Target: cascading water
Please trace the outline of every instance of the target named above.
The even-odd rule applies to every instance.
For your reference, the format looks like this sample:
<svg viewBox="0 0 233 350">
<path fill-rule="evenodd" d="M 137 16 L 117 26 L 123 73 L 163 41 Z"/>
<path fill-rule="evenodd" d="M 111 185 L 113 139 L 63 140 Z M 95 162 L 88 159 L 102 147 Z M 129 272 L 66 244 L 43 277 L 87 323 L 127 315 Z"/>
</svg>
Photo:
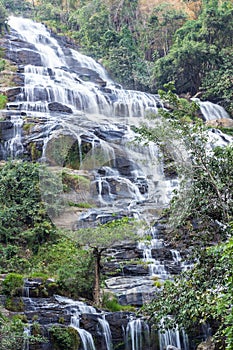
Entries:
<svg viewBox="0 0 233 350">
<path fill-rule="evenodd" d="M 191 99 L 196 102 L 200 107 L 201 112 L 205 121 L 214 120 L 216 119 L 229 118 L 229 114 L 224 110 L 224 108 L 218 105 L 212 103 L 208 101 L 201 101 L 197 98 L 195 98 Z"/>
<path fill-rule="evenodd" d="M 158 238 L 158 233 L 157 229 L 155 227 L 151 228 L 149 232 L 152 238 L 148 241 L 145 241 L 139 242 L 139 249 L 143 249 L 143 258 L 145 262 L 149 265 L 149 271 L 151 276 L 157 277 L 160 279 L 164 280 L 169 278 L 169 274 L 167 272 L 163 263 L 159 260 L 152 257 L 152 249 L 159 249 L 163 247 L 163 240 Z"/>
<path fill-rule="evenodd" d="M 188 337 L 184 330 L 179 330 L 177 326 L 176 329 L 172 329 L 159 331 L 159 344 L 160 350 L 168 349 L 170 345 L 171 348 L 174 347 L 178 349 L 189 350 L 189 342 Z"/>
<path fill-rule="evenodd" d="M 101 327 L 103 336 L 104 336 L 106 346 L 106 350 L 111 350 L 113 349 L 112 344 L 112 338 L 111 331 L 109 325 L 110 324 L 106 321 L 105 317 L 101 318 L 98 318 L 98 321 Z"/>
<path fill-rule="evenodd" d="M 80 311 L 76 311 L 71 317 L 71 327 L 73 327 L 78 332 L 82 343 L 83 349 L 84 350 L 96 350 L 93 339 L 92 334 L 87 331 L 81 328 L 80 327 L 80 320 L 79 322 L 80 316 Z"/>
<path fill-rule="evenodd" d="M 29 338 L 31 335 L 31 329 L 30 325 L 29 325 L 25 327 L 23 333 L 23 346 L 22 350 L 30 350 L 30 345 Z"/>
<path fill-rule="evenodd" d="M 55 101 L 68 106 L 74 110 L 80 110 L 90 113 L 100 113 L 107 116 L 116 116 L 122 113 L 121 109 L 123 108 L 124 117 L 128 116 L 133 117 L 144 116 L 146 108 L 153 108 L 156 112 L 159 101 L 158 96 L 134 91 L 127 91 L 122 89 L 116 88 L 112 81 L 107 77 L 103 68 L 92 59 L 78 53 L 71 49 L 66 49 L 65 55 L 58 43 L 50 34 L 42 24 L 38 24 L 28 19 L 10 17 L 8 22 L 11 28 L 18 32 L 21 38 L 34 46 L 39 56 L 39 61 L 36 67 L 31 65 L 26 66 L 24 71 L 25 81 L 25 85 L 18 101 L 21 110 L 49 111 L 49 104 Z M 82 67 L 84 73 L 77 72 L 78 68 Z M 90 75 L 94 76 L 94 81 L 89 81 Z M 66 69 L 68 65 L 71 69 Z"/>
<path fill-rule="evenodd" d="M 150 345 L 149 338 L 149 329 L 148 325 L 142 320 L 140 319 L 133 319 L 128 322 L 128 324 L 126 330 L 126 349 L 129 350 L 141 350 L 148 349 Z"/>
</svg>

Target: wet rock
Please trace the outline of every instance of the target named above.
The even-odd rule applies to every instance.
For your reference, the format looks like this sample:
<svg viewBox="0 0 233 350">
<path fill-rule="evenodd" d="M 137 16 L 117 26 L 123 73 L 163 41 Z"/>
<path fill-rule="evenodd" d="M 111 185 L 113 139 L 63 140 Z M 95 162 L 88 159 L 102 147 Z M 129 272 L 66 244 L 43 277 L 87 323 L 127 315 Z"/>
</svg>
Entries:
<svg viewBox="0 0 233 350">
<path fill-rule="evenodd" d="M 100 128 L 99 128 L 94 131 L 95 135 L 96 135 L 100 138 L 104 140 L 109 142 L 114 141 L 120 141 L 124 135 L 124 133 L 123 131 L 111 130 L 104 130 Z"/>
<path fill-rule="evenodd" d="M 219 119 L 216 119 L 207 121 L 206 124 L 207 126 L 218 127 L 232 128 L 233 126 L 233 119 L 227 118 L 223 118 Z"/>
<path fill-rule="evenodd" d="M 13 137 L 14 133 L 13 127 L 13 123 L 7 120 L 3 120 L 5 121 L 0 121 L 0 140 L 3 141 L 7 141 Z"/>
<path fill-rule="evenodd" d="M 147 277 L 123 277 L 114 277 L 106 280 L 105 282 L 107 287 L 106 291 L 109 291 L 115 294 L 118 298 L 119 303 L 122 305 L 127 305 L 142 306 L 146 302 L 152 299 L 156 290 L 157 290 L 149 276 Z"/>
<path fill-rule="evenodd" d="M 48 107 L 51 112 L 56 112 L 72 114 L 73 112 L 71 108 L 58 102 L 52 102 L 50 103 L 49 103 Z"/>
</svg>

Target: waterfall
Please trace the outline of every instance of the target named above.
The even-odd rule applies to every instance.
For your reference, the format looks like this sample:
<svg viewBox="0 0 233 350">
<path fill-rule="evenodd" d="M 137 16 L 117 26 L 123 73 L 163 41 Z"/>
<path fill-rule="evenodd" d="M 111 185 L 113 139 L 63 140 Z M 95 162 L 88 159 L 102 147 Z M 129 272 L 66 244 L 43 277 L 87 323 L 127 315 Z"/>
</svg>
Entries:
<svg viewBox="0 0 233 350">
<path fill-rule="evenodd" d="M 71 49 L 66 48 L 66 52 L 64 53 L 58 42 L 42 24 L 36 23 L 29 19 L 19 18 L 11 16 L 8 23 L 20 36 L 24 40 L 33 45 L 38 56 L 38 63 L 34 66 L 30 64 L 26 66 L 24 71 L 25 85 L 18 101 L 21 110 L 48 112 L 50 103 L 57 102 L 70 107 L 74 111 L 80 110 L 89 113 L 102 114 L 106 116 L 122 116 L 127 117 L 144 116 L 146 109 L 152 109 L 157 113 L 158 96 L 135 91 L 129 91 L 116 87 L 114 83 L 108 77 L 103 67 L 92 59 L 83 55 Z M 85 73 L 79 72 L 80 66 Z"/>
<path fill-rule="evenodd" d="M 112 344 L 112 337 L 110 328 L 108 323 L 105 318 L 98 318 L 98 323 L 99 321 L 102 331 L 102 333 L 104 337 L 106 346 L 106 350 L 111 350 L 113 349 Z"/>
<path fill-rule="evenodd" d="M 158 331 L 159 339 L 159 344 L 160 350 L 168 349 L 170 345 L 180 350 L 189 350 L 189 343 L 188 336 L 184 330 L 184 329 L 179 330 L 177 326 L 174 327 L 176 328 L 170 329 L 166 329 L 165 327 L 164 320 L 161 321 L 162 329 Z"/>
<path fill-rule="evenodd" d="M 126 330 L 126 340 L 127 350 L 143 350 L 149 348 L 149 328 L 148 326 L 143 320 L 139 319 L 134 319 L 129 321 Z"/>
<path fill-rule="evenodd" d="M 192 100 L 196 102 L 199 106 L 204 119 L 206 121 L 217 119 L 226 118 L 230 118 L 228 114 L 223 107 L 208 101 L 201 101 L 197 98 L 192 98 Z"/>
<path fill-rule="evenodd" d="M 82 343 L 83 349 L 84 350 L 96 350 L 92 336 L 89 332 L 79 327 L 79 320 L 80 314 L 81 313 L 77 312 L 71 317 L 71 327 L 73 327 L 78 332 Z"/>
<path fill-rule="evenodd" d="M 26 278 L 24 279 L 23 290 L 23 297 L 30 298 L 30 287 L 28 283 L 28 279 Z"/>
</svg>

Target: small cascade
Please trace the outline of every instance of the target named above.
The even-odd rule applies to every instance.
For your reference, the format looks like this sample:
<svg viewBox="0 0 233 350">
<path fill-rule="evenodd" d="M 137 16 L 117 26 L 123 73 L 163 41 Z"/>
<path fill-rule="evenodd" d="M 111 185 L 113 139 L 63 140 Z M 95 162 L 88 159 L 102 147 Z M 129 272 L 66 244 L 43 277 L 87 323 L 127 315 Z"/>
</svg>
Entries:
<svg viewBox="0 0 233 350">
<path fill-rule="evenodd" d="M 65 305 L 71 310 L 77 310 L 76 317 L 78 312 L 79 315 L 83 313 L 88 313 L 92 314 L 97 313 L 96 309 L 92 306 L 88 305 L 83 302 L 79 301 L 75 301 L 69 298 L 58 295 L 54 295 L 56 301 L 57 300 L 60 304 L 64 304 Z"/>
<path fill-rule="evenodd" d="M 98 318 L 98 321 L 101 327 L 103 336 L 105 340 L 106 348 L 106 350 L 111 350 L 113 349 L 112 342 L 112 337 L 110 328 L 109 324 L 104 317 L 102 318 Z"/>
<path fill-rule="evenodd" d="M 23 345 L 22 350 L 30 350 L 30 343 L 29 338 L 31 335 L 31 329 L 30 325 L 29 325 L 25 327 L 23 333 Z"/>
<path fill-rule="evenodd" d="M 81 329 L 79 325 L 80 317 L 80 313 L 81 312 L 77 311 L 72 315 L 71 320 L 71 327 L 73 327 L 78 332 L 82 343 L 83 349 L 84 350 L 96 350 L 93 339 L 92 334 L 87 331 L 83 329 Z"/>
<path fill-rule="evenodd" d="M 148 344 L 150 343 L 149 338 L 149 328 L 147 324 L 141 319 L 133 319 L 128 322 L 128 324 L 126 330 L 126 349 L 129 350 L 141 350 L 148 349 L 150 345 Z"/>
<path fill-rule="evenodd" d="M 197 98 L 193 98 L 192 100 L 196 102 L 200 107 L 201 112 L 205 121 L 213 120 L 218 119 L 226 118 L 230 118 L 229 115 L 224 108 L 219 105 L 213 103 L 209 101 L 201 101 Z"/>
<path fill-rule="evenodd" d="M 158 237 L 158 230 L 154 227 L 152 227 L 148 233 L 152 236 L 151 240 L 139 242 L 138 247 L 143 250 L 143 260 L 147 265 L 148 263 L 150 276 L 154 277 L 158 277 L 160 279 L 164 280 L 169 278 L 169 274 L 167 272 L 163 263 L 159 260 L 152 257 L 152 250 L 156 250 L 162 248 L 163 246 L 163 240 L 159 238 Z"/>
<path fill-rule="evenodd" d="M 30 298 L 30 288 L 27 277 L 25 280 L 24 278 L 23 291 L 23 297 L 28 298 Z"/>
<path fill-rule="evenodd" d="M 158 332 L 159 340 L 159 344 L 160 350 L 163 350 L 169 348 L 169 346 L 173 346 L 180 350 L 189 350 L 189 343 L 188 336 L 184 330 L 185 329 L 179 330 L 177 326 L 175 329 L 167 329 L 163 326 L 164 328 L 160 331 Z M 163 320 L 162 323 L 163 325 Z"/>
<path fill-rule="evenodd" d="M 13 136 L 6 144 L 6 149 L 10 155 L 11 159 L 16 158 L 20 156 L 23 153 L 24 149 L 22 142 L 22 129 L 23 121 L 21 116 L 17 115 L 12 115 L 10 119 L 10 120 L 13 125 Z"/>
<path fill-rule="evenodd" d="M 180 252 L 174 249 L 172 249 L 170 250 L 172 255 L 173 261 L 177 264 L 181 263 L 182 258 L 181 257 Z"/>
<path fill-rule="evenodd" d="M 205 324 L 202 324 L 201 328 L 203 336 L 203 341 L 205 341 L 212 336 L 212 330 L 209 324 L 207 323 L 203 323 Z"/>
</svg>

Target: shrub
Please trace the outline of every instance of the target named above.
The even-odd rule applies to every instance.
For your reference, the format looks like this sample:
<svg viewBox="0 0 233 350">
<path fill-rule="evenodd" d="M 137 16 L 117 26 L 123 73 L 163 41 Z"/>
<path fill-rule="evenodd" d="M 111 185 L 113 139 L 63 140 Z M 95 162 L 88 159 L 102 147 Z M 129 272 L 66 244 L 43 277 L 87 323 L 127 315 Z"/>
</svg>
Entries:
<svg viewBox="0 0 233 350">
<path fill-rule="evenodd" d="M 8 296 L 15 296 L 20 294 L 20 295 L 22 294 L 23 280 L 23 276 L 20 274 L 15 273 L 11 273 L 9 274 L 8 274 L 2 283 L 2 293 Z"/>
<path fill-rule="evenodd" d="M 55 350 L 75 350 L 79 348 L 79 343 L 80 343 L 78 334 L 76 330 L 70 327 L 54 326 L 52 327 L 51 327 L 49 331 L 53 345 Z"/>
</svg>

